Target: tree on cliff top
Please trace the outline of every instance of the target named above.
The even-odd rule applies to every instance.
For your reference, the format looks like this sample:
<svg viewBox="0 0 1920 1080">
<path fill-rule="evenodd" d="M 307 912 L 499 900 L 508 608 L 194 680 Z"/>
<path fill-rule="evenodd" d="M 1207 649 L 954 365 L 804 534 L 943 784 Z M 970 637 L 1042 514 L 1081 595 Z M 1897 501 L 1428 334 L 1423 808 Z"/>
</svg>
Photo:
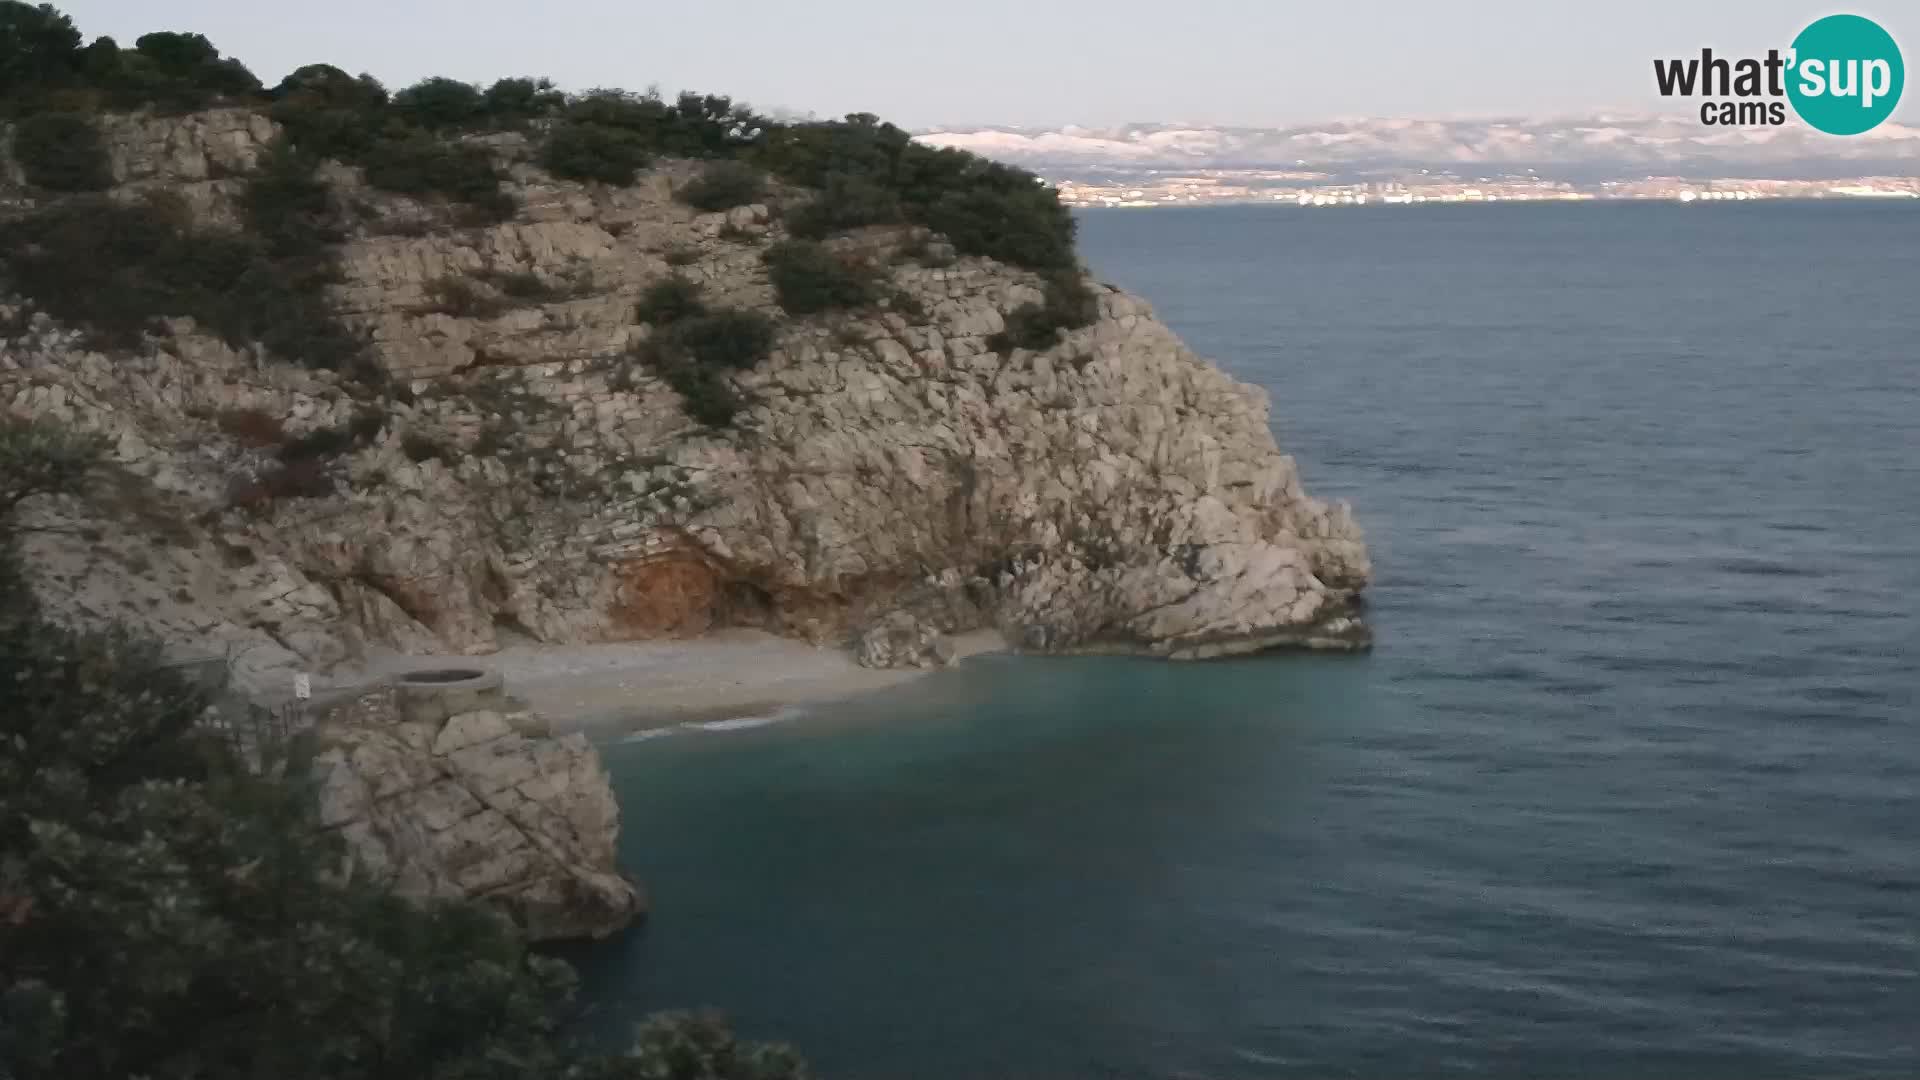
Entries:
<svg viewBox="0 0 1920 1080">
<path fill-rule="evenodd" d="M 82 35 L 70 18 L 48 4 L 32 5 L 14 0 L 0 0 L 0 102 L 16 102 L 27 96 L 29 91 L 65 86 L 76 78 L 80 68 Z"/>
<path fill-rule="evenodd" d="M 571 978 L 563 963 L 534 958 L 499 917 L 464 903 L 410 904 L 352 881 L 334 839 L 316 827 L 310 794 L 299 784 L 253 773 L 199 723 L 207 704 L 201 692 L 162 663 L 155 647 L 121 632 L 77 632 L 47 620 L 28 585 L 15 545 L 19 509 L 31 498 L 77 493 L 101 458 L 100 443 L 47 425 L 0 418 L 0 1076 L 13 1080 L 119 1080 L 123 1077 L 318 1080 L 465 1078 L 476 1080 L 792 1080 L 805 1074 L 790 1051 L 738 1044 L 710 1017 L 673 1016 L 646 1025 L 632 1055 L 582 1056 L 556 1034 Z"/>
</svg>

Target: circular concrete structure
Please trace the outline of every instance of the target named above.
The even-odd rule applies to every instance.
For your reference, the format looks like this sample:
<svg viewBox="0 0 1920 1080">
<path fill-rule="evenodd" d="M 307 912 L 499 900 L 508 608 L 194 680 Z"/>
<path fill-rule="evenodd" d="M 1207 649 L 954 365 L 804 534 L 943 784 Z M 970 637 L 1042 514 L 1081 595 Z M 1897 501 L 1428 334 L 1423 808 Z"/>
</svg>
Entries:
<svg viewBox="0 0 1920 1080">
<path fill-rule="evenodd" d="M 396 674 L 393 678 L 402 720 L 418 722 L 438 723 L 452 716 L 488 709 L 504 711 L 507 703 L 501 675 L 478 668 L 448 667 L 417 669 Z"/>
</svg>

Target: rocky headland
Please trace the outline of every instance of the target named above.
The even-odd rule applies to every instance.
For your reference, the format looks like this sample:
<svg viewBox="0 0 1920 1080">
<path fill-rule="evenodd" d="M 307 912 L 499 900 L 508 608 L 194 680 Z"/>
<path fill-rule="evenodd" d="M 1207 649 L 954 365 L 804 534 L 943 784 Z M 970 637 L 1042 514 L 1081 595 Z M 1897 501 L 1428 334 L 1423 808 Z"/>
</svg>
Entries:
<svg viewBox="0 0 1920 1080">
<path fill-rule="evenodd" d="M 69 622 L 130 624 L 185 651 L 229 655 L 243 688 L 282 694 L 291 671 L 350 670 L 374 653 L 487 655 L 507 642 L 564 645 L 685 639 L 732 627 L 843 647 L 872 667 L 941 665 L 953 657 L 950 635 L 991 628 L 1030 652 L 1126 651 L 1183 660 L 1279 648 L 1356 649 L 1369 643 L 1359 606 L 1370 563 L 1349 510 L 1312 499 L 1270 432 L 1267 397 L 1191 353 L 1141 299 L 1067 271 L 1085 310 L 1036 338 L 1028 315 L 1054 303 L 1062 277 L 969 252 L 919 223 L 895 222 L 831 229 L 822 250 L 864 276 L 859 301 L 800 307 L 768 273 L 798 214 L 826 197 L 773 176 L 740 205 L 701 211 L 684 198 L 711 167 L 691 158 L 657 157 L 628 184 L 557 178 L 533 128 L 459 136 L 460 152 L 492 164 L 499 181 L 487 214 L 447 198 L 395 193 L 338 159 L 288 174 L 282 124 L 264 108 L 230 106 L 177 115 L 101 115 L 96 126 L 107 172 L 88 196 L 47 190 L 15 152 L 16 131 L 0 145 L 0 410 L 100 434 L 112 444 L 113 476 L 90 497 L 37 504 L 22 547 L 49 610 Z M 527 788 L 607 789 L 589 748 L 556 749 L 490 710 L 342 734 L 329 758 L 326 812 L 355 834 L 361 860 L 427 891 L 538 897 L 542 888 L 598 890 L 610 910 L 627 903 L 606 880 L 617 822 L 609 797 L 574 815 L 589 824 L 564 845 L 512 816 Z M 28 286 L 59 278 L 56 242 L 113 206 L 165 214 L 182 236 L 257 230 L 265 176 L 278 176 L 328 222 L 315 304 L 361 349 L 358 365 L 319 363 L 281 328 L 314 311 L 248 312 L 259 339 L 170 308 L 132 333 L 106 334 Z M 689 381 L 660 359 L 669 317 L 645 311 L 665 282 L 771 330 L 762 355 L 726 374 Z M 482 819 L 522 838 L 526 862 L 583 867 L 532 885 L 523 865 L 410 862 L 407 821 L 440 821 L 434 836 L 479 837 Z M 530 924 L 558 935 L 586 929 L 536 902 Z M 514 739 L 509 766 L 473 764 Z M 143 241 L 105 234 L 101 250 Z"/>
</svg>

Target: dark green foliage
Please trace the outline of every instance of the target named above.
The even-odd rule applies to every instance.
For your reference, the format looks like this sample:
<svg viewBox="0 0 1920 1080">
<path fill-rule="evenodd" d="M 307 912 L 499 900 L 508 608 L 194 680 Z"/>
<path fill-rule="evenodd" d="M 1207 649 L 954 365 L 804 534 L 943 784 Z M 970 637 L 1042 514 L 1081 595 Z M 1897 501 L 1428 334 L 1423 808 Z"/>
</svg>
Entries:
<svg viewBox="0 0 1920 1080">
<path fill-rule="evenodd" d="M 792 212 L 788 220 L 789 230 L 797 237 L 819 239 L 840 231 L 869 225 L 897 223 L 903 219 L 903 211 L 897 195 L 869 177 L 835 171 L 827 176 L 823 187 L 811 200 Z"/>
<path fill-rule="evenodd" d="M 174 113 L 193 111 L 219 102 L 255 98 L 261 89 L 258 81 L 239 61 L 225 58 L 203 35 L 162 31 L 141 36 L 133 50 L 121 49 L 112 38 L 102 37 L 80 50 L 78 32 L 62 17 L 50 24 L 41 9 L 0 0 L 0 113 L 26 115 L 47 109 L 124 110 L 147 108 Z M 9 70 L 38 72 L 11 88 Z M 29 23 L 36 29 L 22 32 Z"/>
<path fill-rule="evenodd" d="M 674 1014 L 643 1023 L 630 1056 L 583 1056 L 556 1035 L 573 981 L 564 963 L 532 956 L 505 921 L 467 903 L 408 903 L 344 874 L 336 834 L 319 828 L 306 778 L 313 748 L 303 740 L 255 739 L 258 770 L 242 760 L 233 741 L 201 726 L 209 702 L 203 690 L 163 664 L 156 646 L 120 633 L 81 633 L 46 621 L 22 571 L 13 541 L 15 502 L 0 503 L 0 1075 L 12 1080 L 116 1080 L 121 1077 L 306 1080 L 806 1080 L 805 1067 L 788 1048 L 737 1043 L 716 1017 Z M 73 492 L 84 478 L 83 442 L 42 426 L 0 419 L 0 481 L 32 474 L 38 494 Z"/>
<path fill-rule="evenodd" d="M 802 316 L 835 309 L 860 307 L 874 302 L 878 296 L 878 274 L 872 267 L 840 257 L 820 243 L 804 240 L 788 240 L 774 245 L 765 252 L 764 259 L 779 302 L 790 315 Z"/>
<path fill-rule="evenodd" d="M 113 177 L 97 125 L 86 115 L 67 112 L 46 112 L 30 116 L 16 124 L 13 150 L 29 184 L 59 192 L 103 191 L 112 186 Z"/>
<path fill-rule="evenodd" d="M 730 426 L 739 412 L 747 405 L 744 397 L 725 377 L 710 369 L 683 362 L 657 363 L 653 366 L 670 386 L 682 396 L 684 409 L 690 418 L 708 427 L 723 428 Z"/>
<path fill-rule="evenodd" d="M 896 199 L 900 218 L 945 233 L 958 250 L 1037 269 L 1053 269 L 1073 266 L 1074 220 L 1052 191 L 1030 173 L 951 149 L 938 149 L 914 143 L 905 131 L 863 113 L 841 122 L 803 124 L 770 128 L 754 156 L 772 172 L 796 184 L 824 189 L 858 179 L 862 185 L 825 198 L 819 209 L 804 209 L 796 214 L 802 235 L 888 220 L 886 201 L 876 191 Z"/>
<path fill-rule="evenodd" d="M 634 136 L 643 150 L 654 154 L 684 157 L 730 157 L 759 137 L 768 122 L 725 97 L 684 93 L 672 105 L 653 94 L 637 94 L 616 90 L 594 90 L 571 101 L 565 110 L 568 121 L 622 130 Z"/>
<path fill-rule="evenodd" d="M 222 58 L 218 49 L 202 34 L 159 32 L 140 36 L 131 52 L 122 50 L 110 62 L 102 52 L 90 57 L 91 76 L 105 87 L 113 107 L 126 109 L 149 105 L 167 112 L 190 112 L 222 100 L 250 99 L 261 92 L 261 83 L 238 60 Z"/>
<path fill-rule="evenodd" d="M 551 123 L 539 152 L 539 162 L 558 178 L 626 185 L 657 155 L 716 159 L 715 167 L 681 193 L 690 204 L 715 211 L 758 198 L 764 187 L 754 168 L 820 193 L 791 212 L 793 235 L 816 239 L 864 225 L 911 223 L 944 233 L 957 250 L 1042 270 L 1072 267 L 1074 221 L 1053 192 L 1029 173 L 959 151 L 918 145 L 903 130 L 863 113 L 830 123 L 777 124 L 722 96 L 685 93 L 670 102 L 655 95 L 601 89 L 568 99 L 544 79 L 504 79 L 485 90 L 453 79 L 430 78 L 391 97 L 376 80 L 319 63 L 296 70 L 271 91 L 272 116 L 283 125 L 291 145 L 315 161 L 328 158 L 363 167 L 374 186 L 415 196 L 438 195 L 476 208 L 471 221 L 503 221 L 513 210 L 486 152 L 445 142 L 454 132 L 522 129 L 537 121 Z M 130 51 L 104 39 L 82 50 L 78 33 L 59 13 L 0 0 L 0 109 L 23 115 L 70 97 L 68 110 L 147 105 L 179 110 L 260 93 L 253 77 L 197 34 L 148 34 Z M 10 80 L 32 92 L 6 93 Z"/>
<path fill-rule="evenodd" d="M 682 187 L 676 194 L 683 203 L 703 211 L 716 212 L 756 202 L 764 196 L 766 188 L 765 175 L 751 165 L 733 160 L 720 160 L 707 165 L 702 174 Z"/>
<path fill-rule="evenodd" d="M 0 544 L 5 543 L 5 527 L 20 503 L 34 496 L 78 493 L 105 459 L 106 446 L 100 439 L 45 421 L 21 420 L 0 413 Z"/>
<path fill-rule="evenodd" d="M 390 96 L 382 85 L 369 75 L 355 77 L 336 67 L 326 64 L 310 64 L 297 69 L 284 78 L 271 92 L 280 101 L 299 103 L 310 107 L 320 105 L 363 111 L 377 110 L 390 102 Z"/>
<path fill-rule="evenodd" d="M 915 215 L 923 224 L 944 235 L 960 252 L 983 255 L 1016 265 L 1039 269 L 1070 267 L 1074 259 L 1074 220 L 1058 202 L 1056 192 L 1026 177 L 1013 182 L 946 192 Z"/>
<path fill-rule="evenodd" d="M 0 681 L 0 903 L 8 908 L 0 923 L 0 1073 L 23 1080 L 121 1077 L 274 1077 L 289 1080 L 359 1077 L 557 1075 L 565 1066 L 552 1032 L 552 1011 L 566 993 L 565 975 L 552 964 L 528 959 L 507 928 L 475 909 L 447 904 L 420 908 L 330 879 L 340 856 L 331 835 L 318 829 L 302 788 L 252 775 L 222 744 L 195 731 L 204 703 L 198 690 L 160 665 L 153 647 L 120 635 L 78 635 L 50 625 L 10 595 L 0 616 Z M 16 583 L 0 582 L 0 592 L 23 593 Z M 0 575 L 18 578 L 9 558 Z"/>
<path fill-rule="evenodd" d="M 500 176 L 490 153 L 484 147 L 450 143 L 423 133 L 412 133 L 400 136 L 379 138 L 359 159 L 368 183 L 384 190 L 420 197 L 439 195 L 470 205 L 497 221 L 510 218 L 517 208 L 512 198 L 500 189 Z"/>
<path fill-rule="evenodd" d="M 14 288 L 60 319 L 91 330 L 105 344 L 132 349 L 159 318 L 189 316 L 238 347 L 257 341 L 283 359 L 316 367 L 353 370 L 364 358 L 362 341 L 342 327 L 328 307 L 324 290 L 334 270 L 327 260 L 275 260 L 259 242 L 243 234 L 189 228 L 184 210 L 159 202 L 121 206 L 98 196 L 77 198 L 0 226 L 0 265 Z"/>
<path fill-rule="evenodd" d="M 389 101 L 385 90 L 377 81 L 365 75 L 357 79 L 330 65 L 308 65 L 291 73 L 273 90 L 272 118 L 283 125 L 289 142 L 313 158 L 330 158 L 350 163 L 358 161 L 372 146 L 383 127 L 381 116 Z"/>
<path fill-rule="evenodd" d="M 248 184 L 242 201 L 249 232 L 260 239 L 270 253 L 280 257 L 311 256 L 321 251 L 325 244 L 343 239 L 329 188 L 315 176 L 316 162 L 282 140 L 264 158 Z"/>
<path fill-rule="evenodd" d="M 691 316 L 702 314 L 705 310 L 701 286 L 675 273 L 648 287 L 637 304 L 635 314 L 637 321 L 663 326 Z"/>
<path fill-rule="evenodd" d="M 435 133 L 439 128 L 464 126 L 478 121 L 479 91 L 448 79 L 427 80 L 391 100 L 378 82 L 365 75 L 357 79 L 330 65 L 311 65 L 294 71 L 275 90 L 271 116 L 282 124 L 292 148 L 312 159 L 330 158 L 362 167 L 368 183 L 376 188 L 421 198 L 439 196 L 477 208 L 482 221 L 506 220 L 516 209 L 511 197 L 500 189 L 500 174 L 486 148 L 451 142 Z"/>
<path fill-rule="evenodd" d="M 504 128 L 517 128 L 533 120 L 556 114 L 565 108 L 566 96 L 548 79 L 508 78 L 496 81 L 483 95 L 482 112 L 490 124 Z"/>
<path fill-rule="evenodd" d="M 419 433 L 409 433 L 402 437 L 401 445 L 403 453 L 413 462 L 420 463 L 430 460 L 436 460 L 450 464 L 455 456 L 445 443 L 440 440 Z"/>
<path fill-rule="evenodd" d="M 407 125 L 432 131 L 462 130 L 473 126 L 484 117 L 486 103 L 481 91 L 470 84 L 443 77 L 433 77 L 400 91 L 392 97 L 393 112 Z"/>
<path fill-rule="evenodd" d="M 618 1076 L 632 1080 L 649 1080 L 656 1077 L 685 1080 L 804 1080 L 809 1075 L 804 1062 L 792 1048 L 775 1044 L 739 1044 L 719 1014 L 676 1012 L 649 1016 L 638 1028 L 630 1059 L 619 1064 L 634 1069 Z"/>
<path fill-rule="evenodd" d="M 620 186 L 631 185 L 639 169 L 644 168 L 650 160 L 643 139 L 634 132 L 605 124 L 570 120 L 559 125 L 552 131 L 541 151 L 539 160 L 542 167 L 557 177 L 580 181 L 594 181 Z"/>
<path fill-rule="evenodd" d="M 746 370 L 755 366 L 769 354 L 778 331 L 772 320 L 758 313 L 738 309 L 724 308 L 675 321 L 661 333 L 661 346 L 669 352 L 681 354 L 701 366 L 715 369 Z"/>
<path fill-rule="evenodd" d="M 1079 328 L 1091 324 L 1098 316 L 1097 300 L 1078 271 L 1058 271 L 1048 276 L 1044 286 L 1044 303 L 1027 303 L 1007 315 L 1005 329 L 988 340 L 989 347 L 1004 354 L 1016 349 L 1043 350 L 1056 345 L 1061 331 Z"/>
<path fill-rule="evenodd" d="M 682 395 L 689 417 L 714 428 L 727 427 L 748 403 L 727 377 L 730 372 L 751 369 L 769 354 L 778 331 L 772 320 L 755 312 L 726 308 L 708 312 L 692 308 L 667 323 L 657 323 L 655 333 L 641 346 L 638 357 Z"/>
<path fill-rule="evenodd" d="M 32 100 L 46 91 L 66 87 L 78 81 L 82 65 L 82 35 L 70 19 L 49 4 L 33 5 L 12 0 L 0 0 L 0 112 L 16 112 L 31 104 Z"/>
</svg>

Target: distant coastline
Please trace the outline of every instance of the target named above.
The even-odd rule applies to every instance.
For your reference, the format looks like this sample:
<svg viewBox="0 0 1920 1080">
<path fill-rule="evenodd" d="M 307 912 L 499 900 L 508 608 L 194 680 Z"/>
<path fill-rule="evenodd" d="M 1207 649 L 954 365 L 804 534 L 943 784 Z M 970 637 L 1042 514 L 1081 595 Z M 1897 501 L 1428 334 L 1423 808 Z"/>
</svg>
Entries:
<svg viewBox="0 0 1920 1080">
<path fill-rule="evenodd" d="M 1073 208 L 1147 209 L 1207 205 L 1268 205 L 1304 208 L 1421 205 L 1658 202 L 1700 203 L 1773 201 L 1920 202 L 1920 177 L 1863 177 L 1840 181 L 1736 180 L 1692 181 L 1668 178 L 1575 185 L 1528 177 L 1463 180 L 1277 186 L 1270 177 L 1221 171 L 1195 175 L 1120 178 L 1093 182 L 1042 175 L 1058 189 L 1062 203 Z"/>
</svg>

